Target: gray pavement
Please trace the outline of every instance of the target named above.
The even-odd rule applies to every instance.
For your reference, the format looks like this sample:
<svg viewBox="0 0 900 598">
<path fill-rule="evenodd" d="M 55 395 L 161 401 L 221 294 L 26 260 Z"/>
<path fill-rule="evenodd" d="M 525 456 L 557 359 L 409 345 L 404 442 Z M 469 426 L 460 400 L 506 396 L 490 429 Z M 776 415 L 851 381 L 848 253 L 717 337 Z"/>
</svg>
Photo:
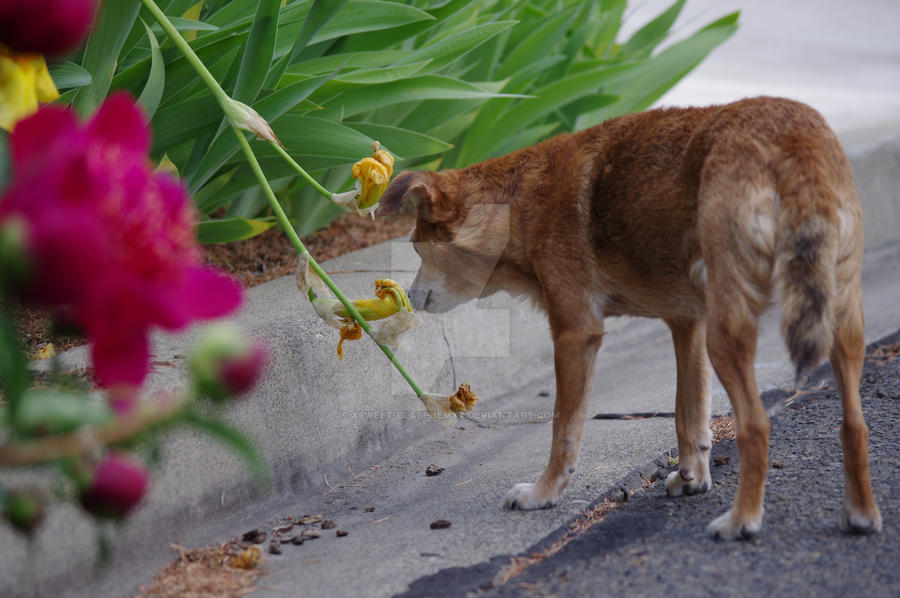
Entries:
<svg viewBox="0 0 900 598">
<path fill-rule="evenodd" d="M 546 419 L 553 401 L 552 353 L 545 319 L 505 296 L 426 319 L 408 338 L 399 356 L 429 390 L 445 392 L 468 380 L 481 398 L 476 417 L 446 431 L 426 419 L 418 402 L 370 342 L 351 343 L 341 364 L 334 357 L 335 334 L 317 320 L 288 277 L 252 289 L 237 321 L 255 336 L 270 338 L 276 362 L 258 391 L 228 411 L 232 423 L 250 432 L 274 470 L 274 487 L 266 491 L 252 486 L 241 463 L 196 433 L 178 432 L 168 444 L 147 504 L 115 534 L 113 562 L 104 577 L 92 579 L 93 546 L 88 522 L 74 509 L 55 509 L 33 545 L 0 527 L 0 596 L 120 596 L 149 581 L 154 570 L 171 558 L 170 542 L 193 546 L 224 540 L 251 528 L 272 525 L 284 516 L 321 513 L 349 533 L 345 538 L 330 534 L 266 558 L 268 573 L 255 596 L 386 596 L 403 591 L 418 579 L 457 566 L 481 568 L 534 546 L 600 496 L 615 492 L 629 472 L 654 462 L 676 444 L 672 419 L 587 421 L 579 473 L 557 509 L 526 513 L 501 511 L 499 501 L 512 484 L 535 479 L 545 463 L 551 431 Z M 900 17 L 900 3 L 754 0 L 745 3 L 741 29 L 669 95 L 662 104 L 704 104 L 764 93 L 796 97 L 822 110 L 844 142 L 853 164 L 864 209 L 867 239 L 863 279 L 868 341 L 876 340 L 900 326 L 896 274 L 900 267 L 900 102 L 900 42 L 894 32 Z M 674 402 L 674 359 L 667 331 L 659 321 L 612 319 L 599 358 L 591 406 L 593 412 L 672 411 Z M 386 274 L 407 285 L 417 264 L 407 243 L 391 243 L 353 254 L 324 265 L 351 296 L 370 295 L 372 280 Z M 762 390 L 778 389 L 792 378 L 772 314 L 764 320 L 756 367 Z M 154 388 L 170 388 L 181 380 L 190 333 L 158 339 Z M 731 1 L 689 0 L 680 28 L 686 33 L 730 9 Z M 714 390 L 714 412 L 727 412 L 727 398 L 718 386 Z M 83 349 L 65 354 L 64 361 L 74 368 L 85 361 Z M 633 14 L 636 21 L 658 9 L 661 3 L 651 0 Z M 429 524 L 439 518 L 453 522 L 448 529 L 431 530 Z M 446 468 L 439 476 L 424 476 L 430 463 Z M 714 497 L 731 496 L 717 487 Z"/>
<path fill-rule="evenodd" d="M 900 499 L 895 490 L 895 479 L 900 461 L 894 449 L 900 416 L 900 330 L 869 349 L 861 386 L 863 409 L 870 429 L 871 479 L 885 525 L 881 535 L 856 536 L 840 533 L 838 526 L 844 483 L 840 442 L 841 405 L 829 367 L 822 367 L 813 385 L 785 406 L 787 394 L 773 391 L 763 398 L 780 410 L 773 419 L 764 526 L 761 535 L 749 542 L 723 542 L 710 539 L 704 529 L 711 519 L 728 509 L 736 488 L 738 455 L 734 440 L 719 441 L 711 451 L 713 488 L 705 495 L 668 499 L 662 479 L 674 467 L 664 468 L 654 476 L 654 463 L 645 471 L 659 480 L 649 486 L 638 479 L 631 497 L 593 524 L 566 525 L 517 556 L 529 565 L 512 571 L 513 555 L 499 556 L 471 567 L 454 567 L 416 580 L 402 596 L 408 598 L 430 596 L 644 596 L 697 597 L 789 596 L 822 598 L 855 596 L 886 597 L 900 596 L 900 544 L 897 539 Z"/>
</svg>

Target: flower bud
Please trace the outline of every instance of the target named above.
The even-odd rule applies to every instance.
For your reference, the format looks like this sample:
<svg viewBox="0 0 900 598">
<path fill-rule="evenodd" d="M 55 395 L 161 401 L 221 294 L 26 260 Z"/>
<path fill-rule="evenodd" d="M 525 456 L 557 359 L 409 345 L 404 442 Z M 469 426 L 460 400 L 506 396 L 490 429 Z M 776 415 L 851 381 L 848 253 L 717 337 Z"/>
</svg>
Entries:
<svg viewBox="0 0 900 598">
<path fill-rule="evenodd" d="M 25 491 L 15 491 L 7 494 L 3 499 L 3 517 L 14 527 L 24 534 L 31 534 L 43 521 L 45 513 L 43 501 L 39 496 L 34 493 Z"/>
<path fill-rule="evenodd" d="M 111 454 L 95 467 L 91 481 L 81 493 L 80 499 L 82 507 L 95 516 L 113 519 L 122 519 L 136 507 L 146 492 L 148 484 L 148 477 L 145 468 L 124 454 Z"/>
<path fill-rule="evenodd" d="M 4 43 L 17 52 L 55 55 L 74 48 L 87 34 L 96 13 L 97 0 L 6 0 L 0 4 L 0 42 Z"/>
<path fill-rule="evenodd" d="M 224 324 L 207 327 L 190 360 L 190 370 L 193 375 L 199 391 L 217 401 L 245 393 L 252 388 L 258 379 L 267 361 L 267 352 L 260 344 L 251 343 L 235 326 Z"/>
<path fill-rule="evenodd" d="M 225 112 L 226 116 L 233 125 L 240 129 L 253 133 L 259 137 L 276 143 L 282 145 L 280 141 L 275 135 L 269 123 L 251 107 L 244 103 L 231 99 L 225 107 Z"/>
</svg>

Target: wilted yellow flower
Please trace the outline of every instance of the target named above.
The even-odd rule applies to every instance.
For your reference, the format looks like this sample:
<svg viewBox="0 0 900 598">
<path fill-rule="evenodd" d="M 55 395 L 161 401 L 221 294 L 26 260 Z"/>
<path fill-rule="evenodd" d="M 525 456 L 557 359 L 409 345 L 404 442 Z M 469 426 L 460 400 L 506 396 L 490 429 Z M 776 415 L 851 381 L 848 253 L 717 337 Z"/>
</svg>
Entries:
<svg viewBox="0 0 900 598">
<path fill-rule="evenodd" d="M 455 394 L 449 395 L 437 395 L 425 392 L 420 398 L 430 415 L 442 425 L 448 427 L 452 425 L 460 413 L 471 411 L 478 398 L 467 383 L 462 383 Z"/>
<path fill-rule="evenodd" d="M 59 94 L 50 75 L 43 57 L 35 54 L 18 55 L 0 43 L 0 127 L 10 131 L 15 123 L 37 111 L 39 102 L 49 102 L 58 98 Z"/>
<path fill-rule="evenodd" d="M 339 194 L 334 194 L 332 198 L 338 204 L 361 215 L 368 213 L 374 215 L 374 210 L 387 187 L 393 173 L 394 159 L 390 153 L 380 147 L 380 143 L 376 141 L 373 145 L 373 155 L 362 159 L 354 164 L 352 168 L 353 177 L 357 179 L 355 190 Z"/>
<path fill-rule="evenodd" d="M 337 347 L 337 353 L 340 360 L 342 360 L 343 356 L 342 345 L 345 340 L 361 340 L 363 332 L 361 327 L 357 322 L 353 321 L 352 323 L 347 324 L 340 328 L 340 340 Z"/>
<path fill-rule="evenodd" d="M 380 279 L 375 281 L 375 298 L 359 299 L 351 302 L 363 318 L 368 321 L 387 320 L 372 327 L 372 335 L 376 342 L 396 348 L 399 335 L 415 325 L 417 321 L 408 298 L 402 286 L 390 279 Z M 327 324 L 341 331 L 341 338 L 337 350 L 338 356 L 342 359 L 342 345 L 344 340 L 359 340 L 362 336 L 362 330 L 337 298 L 324 296 L 328 288 L 309 266 L 308 257 L 301 257 L 297 273 L 297 285 L 301 292 L 307 295 L 317 314 Z"/>
</svg>

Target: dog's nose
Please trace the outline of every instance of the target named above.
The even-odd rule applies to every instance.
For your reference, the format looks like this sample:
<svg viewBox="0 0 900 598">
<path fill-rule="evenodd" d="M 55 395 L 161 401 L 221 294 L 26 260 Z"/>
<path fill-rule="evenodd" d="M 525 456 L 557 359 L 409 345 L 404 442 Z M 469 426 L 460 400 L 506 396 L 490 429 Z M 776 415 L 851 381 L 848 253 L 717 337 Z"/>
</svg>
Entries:
<svg viewBox="0 0 900 598">
<path fill-rule="evenodd" d="M 417 310 L 425 307 L 430 290 L 426 289 L 410 289 L 408 292 L 408 297 L 413 308 Z"/>
</svg>

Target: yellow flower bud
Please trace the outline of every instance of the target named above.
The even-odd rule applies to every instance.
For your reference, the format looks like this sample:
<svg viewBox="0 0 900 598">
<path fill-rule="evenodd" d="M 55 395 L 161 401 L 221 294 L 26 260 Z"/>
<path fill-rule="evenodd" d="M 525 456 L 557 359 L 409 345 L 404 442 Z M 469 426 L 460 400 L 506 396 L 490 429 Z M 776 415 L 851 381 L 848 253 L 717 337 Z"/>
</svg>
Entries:
<svg viewBox="0 0 900 598">
<path fill-rule="evenodd" d="M 50 75 L 43 57 L 39 55 L 22 55 L 16 54 L 0 43 L 0 127 L 10 131 L 17 122 L 37 111 L 39 102 L 49 102 L 58 98 L 59 94 Z"/>
</svg>

